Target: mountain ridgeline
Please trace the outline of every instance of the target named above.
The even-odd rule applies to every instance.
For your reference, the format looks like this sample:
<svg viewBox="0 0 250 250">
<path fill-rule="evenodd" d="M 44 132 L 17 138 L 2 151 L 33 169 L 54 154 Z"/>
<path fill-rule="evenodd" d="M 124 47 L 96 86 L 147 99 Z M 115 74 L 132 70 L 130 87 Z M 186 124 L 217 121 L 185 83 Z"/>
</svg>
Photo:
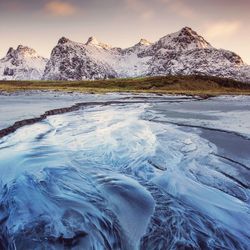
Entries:
<svg viewBox="0 0 250 250">
<path fill-rule="evenodd" d="M 153 76 L 176 75 L 203 75 L 223 77 L 246 82 L 250 82 L 250 66 L 244 63 L 240 56 L 231 51 L 215 48 L 202 37 L 190 28 L 185 27 L 179 31 L 165 36 L 153 44 L 145 39 L 141 39 L 138 43 L 131 47 L 125 49 L 114 47 L 104 43 L 99 42 L 95 37 L 90 37 L 86 43 L 80 43 L 72 41 L 64 37 L 60 38 L 57 44 L 53 49 L 49 60 L 38 55 L 35 50 L 21 45 L 16 49 L 10 48 L 6 56 L 0 60 L 0 79 L 5 80 L 76 80 L 99 79 L 122 78 Z"/>
</svg>

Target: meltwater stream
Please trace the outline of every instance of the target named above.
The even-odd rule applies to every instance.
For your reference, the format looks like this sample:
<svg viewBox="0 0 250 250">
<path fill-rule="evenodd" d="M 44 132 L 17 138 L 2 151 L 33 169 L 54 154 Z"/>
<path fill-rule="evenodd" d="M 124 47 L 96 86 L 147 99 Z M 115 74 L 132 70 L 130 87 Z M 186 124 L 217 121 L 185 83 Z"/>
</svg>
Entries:
<svg viewBox="0 0 250 250">
<path fill-rule="evenodd" d="M 250 172 L 250 142 L 248 138 L 225 132 L 177 125 L 167 122 L 167 109 L 170 104 L 165 103 L 165 110 L 156 103 L 129 103 L 109 105 L 90 105 L 73 112 L 49 117 L 41 122 L 21 128 L 0 140 L 0 249 L 150 249 L 250 249 L 250 204 L 249 200 Z M 239 160 L 237 152 L 222 143 L 229 138 L 236 148 L 245 145 Z"/>
</svg>

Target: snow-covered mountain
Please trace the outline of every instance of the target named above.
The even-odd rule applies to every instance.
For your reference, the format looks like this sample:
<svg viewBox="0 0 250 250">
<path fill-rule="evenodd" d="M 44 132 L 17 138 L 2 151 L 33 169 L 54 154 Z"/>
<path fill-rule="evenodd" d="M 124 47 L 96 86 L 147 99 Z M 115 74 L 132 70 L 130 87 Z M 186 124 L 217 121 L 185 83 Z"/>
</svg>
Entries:
<svg viewBox="0 0 250 250">
<path fill-rule="evenodd" d="M 42 58 L 44 57 L 39 56 L 35 50 L 25 46 L 19 45 L 16 50 L 11 47 L 8 51 L 5 57 L 0 60 L 0 79 L 5 80 L 32 80 L 41 79 L 44 73 L 45 66 L 49 59 Z"/>
<path fill-rule="evenodd" d="M 246 81 L 250 81 L 250 68 L 242 60 L 238 55 L 230 51 L 213 48 L 205 39 L 190 28 L 185 27 L 179 31 L 163 37 L 154 43 L 149 42 L 145 39 L 141 39 L 141 41 L 132 47 L 124 49 L 118 48 L 99 42 L 93 37 L 89 38 L 87 43 L 77 43 L 65 38 L 61 38 L 56 46 L 53 50 L 45 71 L 43 78 L 48 79 L 81 80 L 82 79 L 97 79 L 117 77 L 123 78 L 128 77 L 148 76 L 174 74 L 188 75 L 193 74 L 200 74 L 226 77 Z"/>
<path fill-rule="evenodd" d="M 148 75 L 164 75 L 168 74 L 179 75 L 188 75 L 193 74 L 208 75 L 224 77 L 245 81 L 250 81 L 250 67 L 244 63 L 240 56 L 230 51 L 221 49 L 217 49 L 211 46 L 204 38 L 200 36 L 190 28 L 186 27 L 178 32 L 163 37 L 149 48 L 146 54 L 153 56 L 149 62 Z"/>
<path fill-rule="evenodd" d="M 85 44 L 74 42 L 64 37 L 62 37 L 58 42 L 57 46 L 52 50 L 51 57 L 46 66 L 43 79 L 64 80 L 70 80 L 93 79 L 99 79 L 117 77 L 117 74 L 110 64 L 106 63 L 103 59 L 105 55 L 109 56 L 113 52 L 112 48 L 105 44 L 100 43 L 93 37 L 89 38 L 88 42 Z"/>
<path fill-rule="evenodd" d="M 45 59 L 37 56 L 29 56 L 32 60 L 24 60 L 26 66 L 19 65 L 15 69 L 18 73 L 14 73 L 14 69 L 8 66 L 7 64 L 13 65 L 14 58 L 8 59 L 13 49 L 1 60 L 0 69 L 4 68 L 2 75 L 18 75 L 20 79 L 19 71 L 28 73 L 22 75 L 22 79 L 27 79 L 40 78 L 48 80 L 71 80 L 94 79 L 121 78 L 146 76 L 165 75 L 171 74 L 176 75 L 186 75 L 195 74 L 219 76 L 250 82 L 250 66 L 246 65 L 238 55 L 231 51 L 220 49 L 216 49 L 201 36 L 187 26 L 179 31 L 163 37 L 154 43 L 149 42 L 145 39 L 141 39 L 138 43 L 131 47 L 125 49 L 114 47 L 98 41 L 95 37 L 90 37 L 86 43 L 80 43 L 72 41 L 64 37 L 61 38 L 51 52 L 51 57 L 47 63 L 43 74 Z M 33 76 L 36 69 L 39 73 Z M 38 65 L 43 65 L 39 69 Z"/>
<path fill-rule="evenodd" d="M 148 67 L 147 63 L 151 57 L 147 56 L 141 57 L 138 55 L 145 50 L 151 44 L 143 38 L 141 41 L 132 47 L 126 49 L 114 48 L 106 44 L 99 42 L 94 37 L 90 37 L 86 44 L 71 41 L 63 36 L 58 42 L 57 46 L 52 50 L 51 57 L 46 67 L 44 75 L 44 79 L 70 80 L 93 79 L 101 79 L 119 77 L 133 77 L 147 74 Z"/>
</svg>

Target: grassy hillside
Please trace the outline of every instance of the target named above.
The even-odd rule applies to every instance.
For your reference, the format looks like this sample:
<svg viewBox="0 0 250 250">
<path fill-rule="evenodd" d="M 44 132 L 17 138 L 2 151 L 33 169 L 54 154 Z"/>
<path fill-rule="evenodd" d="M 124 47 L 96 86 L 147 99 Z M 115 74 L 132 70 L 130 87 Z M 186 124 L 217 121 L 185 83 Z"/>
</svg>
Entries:
<svg viewBox="0 0 250 250">
<path fill-rule="evenodd" d="M 5 91 L 10 92 L 28 90 L 44 90 L 67 91 L 89 92 L 94 93 L 117 92 L 139 92 L 158 93 L 181 94 L 213 95 L 224 94 L 250 94 L 250 84 L 223 78 L 204 76 L 163 76 L 161 77 L 133 78 L 127 79 L 114 79 L 106 80 L 84 81 L 0 81 L 0 91 Z"/>
</svg>

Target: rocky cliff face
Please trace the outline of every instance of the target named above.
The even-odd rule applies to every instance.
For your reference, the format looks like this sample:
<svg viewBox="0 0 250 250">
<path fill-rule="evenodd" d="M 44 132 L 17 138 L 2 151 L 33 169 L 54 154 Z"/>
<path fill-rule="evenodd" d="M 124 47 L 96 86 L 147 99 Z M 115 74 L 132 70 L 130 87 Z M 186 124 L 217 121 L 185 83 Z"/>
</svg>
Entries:
<svg viewBox="0 0 250 250">
<path fill-rule="evenodd" d="M 64 80 L 71 80 L 94 79 L 103 79 L 108 78 L 117 77 L 116 73 L 109 64 L 105 63 L 101 58 L 98 58 L 98 54 L 109 49 L 95 41 L 91 38 L 86 44 L 77 43 L 69 40 L 63 36 L 58 42 L 57 46 L 52 50 L 51 57 L 48 63 L 47 63 L 43 79 Z"/>
<path fill-rule="evenodd" d="M 240 57 L 233 52 L 215 48 L 202 37 L 190 28 L 186 27 L 177 32 L 163 37 L 156 42 L 152 43 L 144 39 L 132 47 L 124 49 L 112 47 L 103 43 L 98 42 L 97 39 L 92 37 L 84 44 L 73 42 L 65 38 L 61 38 L 59 42 L 52 52 L 50 60 L 47 65 L 45 70 L 44 79 L 66 79 L 64 80 L 97 79 L 119 77 L 132 77 L 177 74 L 185 75 L 196 74 L 209 75 L 225 77 L 246 81 L 250 81 L 249 72 L 249 67 L 244 63 Z"/>
<path fill-rule="evenodd" d="M 0 65 L 0 74 L 7 79 L 35 79 L 58 80 L 72 80 L 95 79 L 120 78 L 174 74 L 172 75 L 187 75 L 196 74 L 217 76 L 230 78 L 243 81 L 250 81 L 250 66 L 246 65 L 238 55 L 233 52 L 221 49 L 216 49 L 201 36 L 190 28 L 185 27 L 179 31 L 160 38 L 157 42 L 152 43 L 143 38 L 133 46 L 125 49 L 117 48 L 98 41 L 95 37 L 90 37 L 86 43 L 80 43 L 72 41 L 64 37 L 61 38 L 51 52 L 51 56 L 45 67 L 46 59 L 39 57 L 34 50 L 22 46 L 16 50 L 10 49 L 5 58 L 2 59 Z"/>
<path fill-rule="evenodd" d="M 187 75 L 194 74 L 209 75 L 232 78 L 237 80 L 250 81 L 250 78 L 245 74 L 250 68 L 242 60 L 238 55 L 233 52 L 221 49 L 217 49 L 213 47 L 200 36 L 190 28 L 185 27 L 180 31 L 164 37 L 154 44 L 146 51 L 146 55 L 150 55 L 151 59 L 149 63 L 148 75 L 164 75 L 168 74 L 179 75 Z"/>
<path fill-rule="evenodd" d="M 19 45 L 16 49 L 10 48 L 7 53 L 5 57 L 0 60 L 0 79 L 7 80 L 36 80 L 41 79 L 44 73 L 45 66 L 48 60 L 38 55 L 35 50 L 25 46 Z"/>
</svg>

